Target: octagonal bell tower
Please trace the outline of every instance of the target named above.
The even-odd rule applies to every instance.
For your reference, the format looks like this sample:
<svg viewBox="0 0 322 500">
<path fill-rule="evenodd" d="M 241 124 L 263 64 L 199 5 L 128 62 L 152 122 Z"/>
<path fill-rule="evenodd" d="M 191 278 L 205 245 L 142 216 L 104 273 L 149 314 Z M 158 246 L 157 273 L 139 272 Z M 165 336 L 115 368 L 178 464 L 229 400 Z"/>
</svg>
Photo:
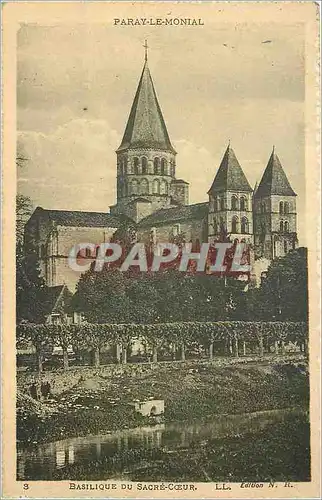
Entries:
<svg viewBox="0 0 322 500">
<path fill-rule="evenodd" d="M 176 168 L 175 162 L 176 152 L 171 143 L 155 90 L 148 65 L 146 45 L 144 65 L 125 130 L 121 144 L 117 150 L 117 204 L 110 208 L 112 214 L 125 214 L 137 222 L 144 217 L 159 209 L 169 207 L 173 202 L 180 203 L 177 199 L 177 183 L 175 178 Z M 183 204 L 188 200 L 188 193 L 181 194 Z"/>
</svg>

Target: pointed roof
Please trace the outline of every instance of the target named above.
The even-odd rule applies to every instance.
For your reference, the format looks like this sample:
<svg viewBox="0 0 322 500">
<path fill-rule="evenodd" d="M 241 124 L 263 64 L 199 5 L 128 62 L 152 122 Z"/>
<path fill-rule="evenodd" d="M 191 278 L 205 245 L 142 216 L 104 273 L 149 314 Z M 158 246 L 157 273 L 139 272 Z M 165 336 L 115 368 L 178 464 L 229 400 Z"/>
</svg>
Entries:
<svg viewBox="0 0 322 500">
<path fill-rule="evenodd" d="M 255 194 L 256 197 L 260 197 L 273 195 L 292 196 L 296 196 L 296 194 L 293 190 L 289 182 L 274 148 L 271 155 L 266 168 Z"/>
<path fill-rule="evenodd" d="M 233 150 L 229 144 L 224 155 L 219 168 L 216 175 L 208 194 L 213 192 L 224 191 L 237 191 L 252 192 L 252 189 L 237 159 Z"/>
<path fill-rule="evenodd" d="M 157 98 L 153 83 L 146 59 L 127 123 L 123 138 L 120 146 L 117 151 L 119 152 L 128 148 L 142 148 L 168 150 L 175 153 L 173 146 L 171 144 L 163 116 Z"/>
</svg>

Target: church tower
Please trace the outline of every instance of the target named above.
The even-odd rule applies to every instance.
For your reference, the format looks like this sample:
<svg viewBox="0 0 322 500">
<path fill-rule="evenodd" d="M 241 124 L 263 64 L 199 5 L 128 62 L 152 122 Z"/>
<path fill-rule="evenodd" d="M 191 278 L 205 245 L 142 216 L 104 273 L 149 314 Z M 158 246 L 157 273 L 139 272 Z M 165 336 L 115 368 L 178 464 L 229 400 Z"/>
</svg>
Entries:
<svg viewBox="0 0 322 500">
<path fill-rule="evenodd" d="M 268 259 L 273 259 L 277 257 L 283 256 L 289 251 L 297 247 L 296 210 L 296 195 L 289 182 L 274 148 L 273 150 L 261 180 L 254 194 L 254 201 L 253 205 L 254 217 L 255 256 L 260 257 L 264 256 Z"/>
<path fill-rule="evenodd" d="M 136 222 L 162 208 L 168 208 L 174 204 L 188 204 L 188 190 L 189 186 L 187 182 L 175 179 L 176 169 L 176 152 L 171 143 L 155 90 L 148 65 L 147 54 L 147 44 L 145 44 L 145 60 L 143 69 L 127 123 L 122 141 L 116 152 L 117 158 L 117 204 L 110 208 L 113 215 L 125 214 Z"/>
<path fill-rule="evenodd" d="M 232 241 L 237 240 L 252 244 L 253 240 L 252 194 L 252 189 L 237 159 L 233 150 L 229 144 L 224 155 L 219 168 L 209 191 L 208 190 L 209 200 L 208 233 L 208 238 L 210 242 L 219 239 L 221 235 L 227 233 Z"/>
</svg>

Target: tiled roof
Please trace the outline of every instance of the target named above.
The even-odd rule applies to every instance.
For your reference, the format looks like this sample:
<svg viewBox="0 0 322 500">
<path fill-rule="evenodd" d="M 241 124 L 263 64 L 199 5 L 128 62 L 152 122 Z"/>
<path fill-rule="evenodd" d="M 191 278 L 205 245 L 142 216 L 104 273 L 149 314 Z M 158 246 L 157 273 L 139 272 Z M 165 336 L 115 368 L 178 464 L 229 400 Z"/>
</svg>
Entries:
<svg viewBox="0 0 322 500">
<path fill-rule="evenodd" d="M 208 194 L 210 193 L 222 191 L 237 191 L 252 192 L 252 189 L 237 159 L 233 150 L 229 145 L 226 150 L 214 180 Z"/>
<path fill-rule="evenodd" d="M 207 215 L 208 211 L 208 202 L 205 202 L 192 205 L 188 205 L 173 207 L 166 209 L 161 209 L 143 219 L 138 223 L 138 227 L 152 227 L 156 225 L 172 222 L 195 219 L 201 220 Z"/>
<path fill-rule="evenodd" d="M 56 210 L 44 209 L 38 206 L 30 218 L 34 218 L 37 216 L 48 218 L 53 221 L 62 226 L 85 227 L 118 227 L 120 224 L 120 220 L 116 217 L 104 212 L 92 212 L 74 211 Z"/>
<path fill-rule="evenodd" d="M 167 150 L 173 152 L 175 152 L 170 140 L 161 110 L 157 98 L 150 72 L 146 61 L 141 76 L 132 106 L 122 141 L 118 151 L 121 151 L 128 148 L 142 148 Z"/>
<path fill-rule="evenodd" d="M 274 150 L 273 150 L 261 180 L 257 189 L 255 193 L 255 197 L 260 197 L 273 195 L 292 196 L 296 196 L 296 194 L 293 190 L 289 182 L 278 157 Z"/>
</svg>

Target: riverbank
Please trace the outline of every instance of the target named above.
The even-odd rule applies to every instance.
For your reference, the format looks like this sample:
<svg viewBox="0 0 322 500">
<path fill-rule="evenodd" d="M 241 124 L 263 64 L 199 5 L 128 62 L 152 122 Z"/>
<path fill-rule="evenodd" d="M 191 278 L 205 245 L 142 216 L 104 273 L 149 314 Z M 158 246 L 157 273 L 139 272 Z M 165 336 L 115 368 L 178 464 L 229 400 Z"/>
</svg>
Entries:
<svg viewBox="0 0 322 500">
<path fill-rule="evenodd" d="M 230 436 L 194 442 L 188 445 L 147 449 L 143 447 L 118 451 L 94 460 L 76 463 L 51 470 L 50 480 L 85 480 L 120 479 L 124 481 L 183 482 L 238 482 L 243 483 L 256 482 L 258 488 L 264 482 L 293 482 L 310 480 L 310 429 L 307 413 L 290 412 L 285 418 L 270 424 L 261 430 L 237 433 Z M 26 478 L 34 479 L 32 468 L 25 467 Z"/>
<path fill-rule="evenodd" d="M 211 420 L 214 415 L 247 413 L 266 410 L 296 407 L 307 409 L 309 404 L 309 386 L 307 360 L 301 355 L 295 355 L 236 362 L 235 360 L 219 359 L 212 362 L 195 362 L 158 364 L 115 370 L 98 369 L 76 370 L 65 373 L 61 372 L 50 375 L 55 382 L 56 390 L 51 401 L 39 402 L 32 400 L 27 394 L 26 388 L 31 380 L 30 374 L 19 374 L 18 383 L 17 418 L 17 437 L 19 446 L 24 447 L 43 442 L 49 442 L 69 437 L 103 433 L 145 425 L 149 423 L 149 419 L 134 412 L 131 402 L 148 398 L 161 399 L 165 401 L 165 422 L 178 421 Z"/>
</svg>

